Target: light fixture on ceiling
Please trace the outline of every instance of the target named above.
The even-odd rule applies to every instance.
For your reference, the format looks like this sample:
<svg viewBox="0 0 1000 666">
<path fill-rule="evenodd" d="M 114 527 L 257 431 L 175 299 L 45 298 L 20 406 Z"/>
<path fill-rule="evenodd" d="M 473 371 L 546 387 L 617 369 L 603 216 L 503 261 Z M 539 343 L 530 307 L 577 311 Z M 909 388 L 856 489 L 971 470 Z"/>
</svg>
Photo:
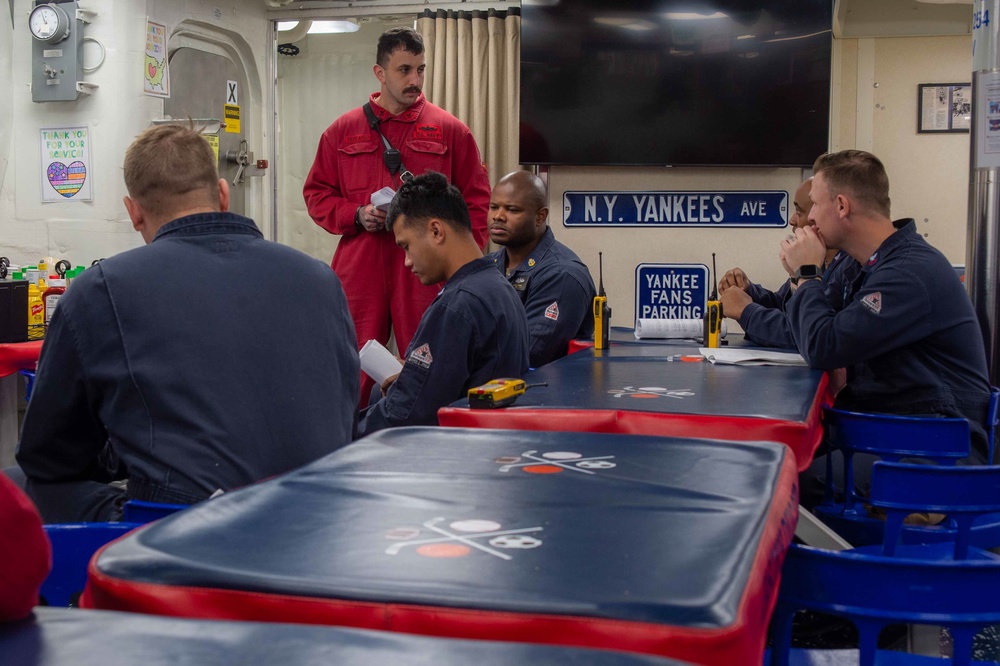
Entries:
<svg viewBox="0 0 1000 666">
<path fill-rule="evenodd" d="M 353 19 L 341 19 L 337 20 L 316 20 L 309 22 L 308 34 L 323 34 L 346 33 L 357 32 L 360 28 L 359 23 Z M 299 22 L 295 21 L 282 21 L 277 23 L 279 32 L 290 31 L 297 27 Z"/>
<path fill-rule="evenodd" d="M 309 30 L 309 34 L 321 34 L 348 33 L 357 32 L 360 28 L 358 21 L 351 19 L 344 19 L 340 20 L 331 20 L 313 21 L 312 25 Z"/>
<path fill-rule="evenodd" d="M 662 15 L 669 20 L 692 20 L 715 19 L 728 18 L 727 14 L 720 12 L 715 12 L 711 14 L 703 14 L 692 12 L 668 12 Z"/>
<path fill-rule="evenodd" d="M 635 31 L 646 31 L 654 29 L 656 26 L 651 22 L 643 19 L 628 17 L 597 17 L 593 19 L 595 23 Z"/>
</svg>

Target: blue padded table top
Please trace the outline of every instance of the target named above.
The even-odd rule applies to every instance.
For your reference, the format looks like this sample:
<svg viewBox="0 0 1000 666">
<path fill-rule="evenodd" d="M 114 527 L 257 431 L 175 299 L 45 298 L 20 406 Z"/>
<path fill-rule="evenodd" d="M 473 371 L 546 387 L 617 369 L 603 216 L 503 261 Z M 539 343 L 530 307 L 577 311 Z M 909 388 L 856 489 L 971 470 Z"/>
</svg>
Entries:
<svg viewBox="0 0 1000 666">
<path fill-rule="evenodd" d="M 289 624 L 178 619 L 130 613 L 39 607 L 27 620 L 0 625 L 0 654 L 5 665 L 30 666 L 215 666 L 288 664 L 292 666 L 368 666 L 386 664 L 405 666 L 509 666 L 517 664 L 600 666 L 682 666 L 681 661 L 617 652 L 524 644 L 432 638 L 395 633 Z"/>
<path fill-rule="evenodd" d="M 524 627 L 557 617 L 566 634 L 535 635 L 531 640 L 617 648 L 605 635 L 590 636 L 565 618 L 614 625 L 614 635 L 624 637 L 631 622 L 643 641 L 677 642 L 676 636 L 656 635 L 655 629 L 688 631 L 704 642 L 717 630 L 740 649 L 760 654 L 781 561 L 794 529 L 797 501 L 793 460 L 784 447 L 774 443 L 739 443 L 671 438 L 439 428 L 403 428 L 381 431 L 295 472 L 214 499 L 146 527 L 108 546 L 93 560 L 84 604 L 113 609 L 203 616 L 328 622 L 470 637 L 522 640 Z M 642 645 L 638 650 L 689 659 L 688 655 L 661 651 Z"/>
<path fill-rule="evenodd" d="M 702 360 L 693 363 L 683 359 L 700 358 L 695 347 L 667 345 L 620 347 L 602 351 L 585 349 L 526 374 L 524 378 L 530 384 L 547 384 L 530 388 L 511 406 L 500 409 L 472 409 L 464 399 L 438 411 L 439 423 L 445 426 L 651 434 L 724 439 L 780 441 L 794 450 L 800 471 L 808 466 L 822 436 L 821 407 L 827 401 L 825 372 L 804 367 L 719 365 Z"/>
<path fill-rule="evenodd" d="M 695 362 L 681 360 L 699 357 L 697 348 L 678 345 L 654 345 L 616 348 L 601 351 L 586 349 L 546 365 L 525 375 L 528 384 L 548 383 L 526 391 L 508 411 L 523 409 L 633 410 L 667 414 L 695 414 L 705 416 L 748 417 L 803 422 L 807 419 L 818 392 L 825 387 L 824 372 L 800 366 L 742 366 L 714 364 L 704 360 Z M 451 407 L 468 407 L 467 398 L 453 403 Z"/>
</svg>

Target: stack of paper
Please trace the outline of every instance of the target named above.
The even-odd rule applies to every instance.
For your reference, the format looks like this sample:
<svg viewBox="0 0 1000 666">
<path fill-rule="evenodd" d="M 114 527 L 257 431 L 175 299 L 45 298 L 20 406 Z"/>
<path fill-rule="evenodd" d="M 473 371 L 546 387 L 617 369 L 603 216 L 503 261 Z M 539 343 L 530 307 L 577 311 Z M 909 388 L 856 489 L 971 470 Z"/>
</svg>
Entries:
<svg viewBox="0 0 1000 666">
<path fill-rule="evenodd" d="M 702 339 L 704 334 L 704 323 L 702 319 L 638 319 L 635 326 L 634 335 L 636 339 Z M 727 322 L 722 320 L 721 337 L 725 338 L 727 334 Z"/>
<path fill-rule="evenodd" d="M 383 188 L 371 194 L 371 203 L 381 210 L 386 211 L 395 194 L 395 190 L 389 187 L 383 187 Z"/>
<path fill-rule="evenodd" d="M 720 348 L 699 348 L 699 352 L 709 361 L 716 364 L 751 365 L 780 365 L 807 366 L 805 359 L 799 354 L 795 353 L 771 351 L 764 349 L 742 347 L 736 348 L 728 347 Z"/>
<path fill-rule="evenodd" d="M 378 341 L 371 339 L 362 348 L 359 353 L 361 369 L 378 384 L 382 384 L 387 378 L 401 372 L 402 364 Z"/>
</svg>

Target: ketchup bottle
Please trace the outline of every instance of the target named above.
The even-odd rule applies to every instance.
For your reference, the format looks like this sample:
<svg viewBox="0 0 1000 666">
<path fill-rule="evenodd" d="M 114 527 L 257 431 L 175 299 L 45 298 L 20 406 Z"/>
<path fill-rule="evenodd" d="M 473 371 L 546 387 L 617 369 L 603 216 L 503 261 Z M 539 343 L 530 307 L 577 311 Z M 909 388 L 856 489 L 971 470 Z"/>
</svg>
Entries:
<svg viewBox="0 0 1000 666">
<path fill-rule="evenodd" d="M 42 299 L 44 306 L 44 324 L 47 329 L 59 299 L 66 290 L 66 280 L 55 276 L 51 276 L 46 289 L 42 295 Z"/>
</svg>

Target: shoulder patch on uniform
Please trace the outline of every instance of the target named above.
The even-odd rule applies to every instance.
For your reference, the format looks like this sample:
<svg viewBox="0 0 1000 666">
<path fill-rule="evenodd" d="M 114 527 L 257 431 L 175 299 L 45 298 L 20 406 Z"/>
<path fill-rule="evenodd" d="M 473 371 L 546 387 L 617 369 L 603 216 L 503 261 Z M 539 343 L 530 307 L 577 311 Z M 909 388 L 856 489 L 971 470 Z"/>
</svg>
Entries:
<svg viewBox="0 0 1000 666">
<path fill-rule="evenodd" d="M 429 368 L 433 362 L 433 358 L 428 344 L 426 343 L 410 352 L 407 361 L 423 368 Z"/>
<path fill-rule="evenodd" d="M 880 314 L 882 302 L 880 292 L 874 292 L 865 296 L 861 299 L 861 303 L 874 314 Z"/>
<path fill-rule="evenodd" d="M 546 308 L 545 313 L 545 317 L 554 321 L 558 320 L 559 314 L 558 302 L 556 301 Z"/>
</svg>

